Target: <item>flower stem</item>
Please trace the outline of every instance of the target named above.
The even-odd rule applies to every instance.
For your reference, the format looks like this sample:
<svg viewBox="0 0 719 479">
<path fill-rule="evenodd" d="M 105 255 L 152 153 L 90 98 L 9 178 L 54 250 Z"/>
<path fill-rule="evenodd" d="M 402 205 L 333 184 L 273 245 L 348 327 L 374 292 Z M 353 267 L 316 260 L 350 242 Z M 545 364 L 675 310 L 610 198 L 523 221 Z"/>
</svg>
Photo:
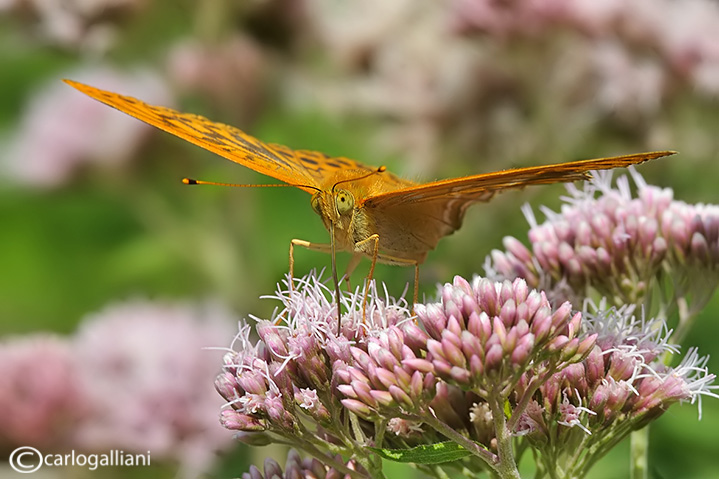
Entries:
<svg viewBox="0 0 719 479">
<path fill-rule="evenodd" d="M 681 344 L 681 343 L 688 332 L 693 322 L 693 315 L 690 311 L 688 302 L 685 296 L 679 296 L 676 300 L 679 318 L 678 324 L 670 340 L 675 344 Z M 668 360 L 664 362 L 667 364 Z"/>
<path fill-rule="evenodd" d="M 512 436 L 508 427 L 504 411 L 503 396 L 499 394 L 491 394 L 488 400 L 493 417 L 495 433 L 496 437 L 499 462 L 494 468 L 498 473 L 501 478 L 511 478 L 520 479 L 520 475 L 514 457 Z"/>
<path fill-rule="evenodd" d="M 515 427 L 525 409 L 539 387 L 543 384 L 558 370 L 557 364 L 553 363 L 548 366 L 546 371 L 539 377 L 534 377 L 526 388 L 522 396 L 513 411 L 511 417 L 507 423 L 508 430 L 513 430 Z"/>
<path fill-rule="evenodd" d="M 341 461 L 335 459 L 335 458 L 324 453 L 308 441 L 303 440 L 299 441 L 295 440 L 296 441 L 290 441 L 292 446 L 303 450 L 325 464 L 348 476 L 352 479 L 366 479 L 373 478 L 384 479 L 384 475 L 379 471 L 370 471 L 371 476 L 366 476 L 358 471 L 353 470 L 348 467 Z"/>
<path fill-rule="evenodd" d="M 496 470 L 498 462 L 498 457 L 455 430 L 448 425 L 438 419 L 431 411 L 427 411 L 427 413 L 422 415 L 412 415 L 410 419 L 425 422 L 437 431 L 463 447 L 484 461 L 492 468 Z"/>
<path fill-rule="evenodd" d="M 648 475 L 648 462 L 647 457 L 648 453 L 649 433 L 649 428 L 647 427 L 631 432 L 631 438 L 630 442 L 631 446 L 631 455 L 630 478 L 633 479 L 647 479 Z"/>
</svg>

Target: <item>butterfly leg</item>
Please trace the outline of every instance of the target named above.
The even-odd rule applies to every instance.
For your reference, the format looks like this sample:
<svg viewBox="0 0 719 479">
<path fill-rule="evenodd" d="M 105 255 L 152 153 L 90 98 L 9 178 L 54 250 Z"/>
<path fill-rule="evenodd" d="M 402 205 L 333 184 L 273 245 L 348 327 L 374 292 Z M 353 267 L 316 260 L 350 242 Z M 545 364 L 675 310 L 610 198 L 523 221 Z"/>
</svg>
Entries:
<svg viewBox="0 0 719 479">
<path fill-rule="evenodd" d="M 373 241 L 372 252 L 372 259 L 370 269 L 368 274 L 363 297 L 362 308 L 362 321 L 364 322 L 366 318 L 366 308 L 368 292 L 373 276 L 378 256 L 379 256 L 379 235 L 375 233 L 364 239 L 354 244 L 355 251 L 364 251 L 364 246 Z"/>
<path fill-rule="evenodd" d="M 362 259 L 363 255 L 359 253 L 355 253 L 350 260 L 346 268 L 346 270 L 342 278 L 342 281 L 345 281 L 347 290 L 349 292 L 351 292 L 351 288 L 350 277 L 351 275 L 359 264 Z"/>
<path fill-rule="evenodd" d="M 419 271 L 419 263 L 415 261 L 414 265 L 415 269 L 414 280 L 413 303 L 412 304 L 411 313 L 414 317 L 415 312 L 414 311 L 414 305 L 417 304 L 418 300 L 418 293 Z"/>
<path fill-rule="evenodd" d="M 396 257 L 384 254 L 379 254 L 376 260 L 386 264 L 402 266 L 414 266 L 414 284 L 412 308 L 412 315 L 414 315 L 414 306 L 418 300 L 419 267 L 420 263 L 416 260 Z"/>
<path fill-rule="evenodd" d="M 310 250 L 323 252 L 331 255 L 332 251 L 331 244 L 313 243 L 305 240 L 297 239 L 292 239 L 290 243 L 289 254 L 289 274 L 290 278 L 289 285 L 290 291 L 293 291 L 294 277 L 294 246 L 300 246 Z M 331 258 L 334 264 L 334 257 Z"/>
<path fill-rule="evenodd" d="M 289 256 L 289 273 L 292 280 L 294 278 L 294 246 L 300 246 L 313 251 L 317 251 L 329 254 L 331 253 L 331 244 L 313 243 L 308 241 L 299 239 L 292 239 L 290 243 Z M 292 282 L 291 280 L 290 289 L 292 289 Z"/>
</svg>

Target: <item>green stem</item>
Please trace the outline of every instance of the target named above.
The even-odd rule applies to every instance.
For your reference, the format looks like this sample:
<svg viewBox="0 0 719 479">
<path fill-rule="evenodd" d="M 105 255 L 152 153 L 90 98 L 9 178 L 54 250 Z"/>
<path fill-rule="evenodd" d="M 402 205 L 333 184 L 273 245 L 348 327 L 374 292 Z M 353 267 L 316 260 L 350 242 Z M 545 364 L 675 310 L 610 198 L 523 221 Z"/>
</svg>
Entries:
<svg viewBox="0 0 719 479">
<path fill-rule="evenodd" d="M 599 439 L 595 439 L 592 435 L 592 439 L 583 446 L 584 452 L 581 459 L 576 461 L 576 465 L 571 468 L 574 472 L 574 477 L 584 477 L 597 461 L 603 457 L 620 442 L 632 432 L 633 424 L 631 420 L 624 420 L 617 426 L 612 428 L 612 430 L 604 432 Z"/>
<path fill-rule="evenodd" d="M 352 440 L 353 446 L 353 455 L 356 459 L 364 468 L 368 470 L 372 478 L 382 479 L 385 477 L 382 471 L 382 463 L 378 456 L 368 452 L 369 450 L 362 446 L 368 442 L 366 437 L 363 432 L 358 418 L 354 413 L 349 413 L 350 422 L 354 438 Z"/>
<path fill-rule="evenodd" d="M 559 369 L 556 364 L 550 364 L 545 372 L 541 374 L 541 376 L 533 378 L 533 379 L 526 388 L 522 396 L 513 411 L 512 416 L 506 424 L 510 431 L 514 430 L 518 421 L 537 390 Z"/>
<path fill-rule="evenodd" d="M 375 471 L 370 471 L 369 475 L 365 475 L 348 467 L 341 461 L 324 453 L 308 441 L 300 441 L 300 443 L 294 441 L 292 446 L 300 448 L 323 463 L 337 470 L 353 479 L 374 479 L 372 478 L 385 479 L 381 471 L 377 475 Z"/>
<path fill-rule="evenodd" d="M 503 396 L 498 394 L 491 394 L 488 400 L 493 417 L 495 433 L 497 442 L 497 447 L 499 462 L 494 468 L 498 473 L 501 478 L 506 478 L 521 479 L 514 456 L 512 436 L 507 424 L 506 417 L 504 411 Z"/>
<path fill-rule="evenodd" d="M 582 466 L 584 462 L 582 458 L 586 457 L 586 453 L 592 446 L 591 436 L 585 435 L 582 430 L 581 434 L 574 432 L 575 433 L 570 432 L 568 436 L 572 437 L 571 444 L 567 444 L 567 450 L 575 452 L 567 454 L 567 459 L 564 463 L 564 469 L 561 477 L 568 478 L 576 478 L 583 477 Z M 579 440 L 575 439 L 579 436 Z"/>
<path fill-rule="evenodd" d="M 645 427 L 639 430 L 633 431 L 630 436 L 631 438 L 631 454 L 630 477 L 632 479 L 647 479 L 648 475 L 648 462 L 649 428 Z"/>
<path fill-rule="evenodd" d="M 194 15 L 195 23 L 196 37 L 202 39 L 205 43 L 210 44 L 216 43 L 222 36 L 230 30 L 229 26 L 232 12 L 231 3 L 226 0 L 206 0 L 198 3 L 198 7 Z"/>
<path fill-rule="evenodd" d="M 351 469 L 345 464 L 331 455 L 328 455 L 309 441 L 293 436 L 289 437 L 273 434 L 273 444 L 279 444 L 303 451 L 315 458 L 323 464 L 327 465 L 339 471 L 353 479 L 372 479 L 379 476 L 367 476 L 355 470 Z"/>
<path fill-rule="evenodd" d="M 439 466 L 438 465 L 434 465 L 429 468 L 434 476 L 440 479 L 451 479 L 449 475 Z"/>
<path fill-rule="evenodd" d="M 427 413 L 421 416 L 410 416 L 413 420 L 425 422 L 438 432 L 465 448 L 471 453 L 486 462 L 491 468 L 496 469 L 498 462 L 498 457 L 486 449 L 480 446 L 473 441 L 458 432 L 443 422 L 436 418 L 432 412 L 428 411 Z"/>
<path fill-rule="evenodd" d="M 685 296 L 676 297 L 676 301 L 679 319 L 678 320 L 678 324 L 671 337 L 670 341 L 675 344 L 681 344 L 681 343 L 688 332 L 693 322 L 692 320 L 694 316 L 690 311 L 689 305 Z M 664 363 L 667 364 L 666 357 Z"/>
</svg>

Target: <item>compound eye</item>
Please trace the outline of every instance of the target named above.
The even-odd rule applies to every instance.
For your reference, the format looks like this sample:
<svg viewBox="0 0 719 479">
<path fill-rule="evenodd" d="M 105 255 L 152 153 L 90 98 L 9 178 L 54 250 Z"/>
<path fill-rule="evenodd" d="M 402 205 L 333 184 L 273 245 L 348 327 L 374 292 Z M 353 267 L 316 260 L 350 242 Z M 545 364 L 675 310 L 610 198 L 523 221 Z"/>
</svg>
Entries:
<svg viewBox="0 0 719 479">
<path fill-rule="evenodd" d="M 312 196 L 311 201 L 311 206 L 314 211 L 319 215 L 321 215 L 320 195 L 321 194 L 317 193 Z"/>
<path fill-rule="evenodd" d="M 339 190 L 335 195 L 335 201 L 337 210 L 340 215 L 342 215 L 348 212 L 353 209 L 354 205 L 354 197 L 349 191 L 345 190 Z"/>
</svg>

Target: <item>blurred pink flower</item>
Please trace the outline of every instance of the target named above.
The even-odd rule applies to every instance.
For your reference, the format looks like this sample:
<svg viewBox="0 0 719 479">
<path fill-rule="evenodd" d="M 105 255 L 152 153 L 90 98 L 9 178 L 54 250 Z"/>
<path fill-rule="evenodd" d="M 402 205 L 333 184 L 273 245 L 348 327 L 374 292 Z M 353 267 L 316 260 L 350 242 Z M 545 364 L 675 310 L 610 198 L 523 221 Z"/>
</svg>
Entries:
<svg viewBox="0 0 719 479">
<path fill-rule="evenodd" d="M 451 8 L 453 12 L 452 21 L 452 26 L 459 31 L 470 31 L 475 30 L 501 37 L 513 35 L 525 36 L 545 33 L 547 29 L 560 22 L 567 17 L 571 2 L 566 0 L 522 0 L 509 2 L 494 0 L 453 0 Z M 596 2 L 603 5 L 613 3 L 609 2 Z"/>
<path fill-rule="evenodd" d="M 623 115 L 628 122 L 638 117 L 650 117 L 658 112 L 662 105 L 661 100 L 664 96 L 667 80 L 665 72 L 661 64 L 655 60 L 633 58 L 630 52 L 616 41 L 604 40 L 597 43 L 596 47 L 590 51 L 591 67 L 597 80 L 595 101 L 602 111 Z"/>
<path fill-rule="evenodd" d="M 210 99 L 215 107 L 222 109 L 223 113 L 237 115 L 240 122 L 252 120 L 262 107 L 264 78 L 268 63 L 258 44 L 248 37 L 237 35 L 218 43 L 203 44 L 192 38 L 176 44 L 169 55 L 168 68 L 168 77 L 183 91 L 198 92 Z"/>
<path fill-rule="evenodd" d="M 446 144 L 456 144 L 480 158 L 540 158 L 545 148 L 552 152 L 557 143 L 569 150 L 586 141 L 607 120 L 645 142 L 654 137 L 667 138 L 656 118 L 688 89 L 705 96 L 719 92 L 719 4 L 710 0 L 637 0 L 633 2 L 581 0 L 453 0 L 449 2 L 413 2 L 345 1 L 341 6 L 327 0 L 307 0 L 307 26 L 326 61 L 319 75 L 310 68 L 290 70 L 284 85 L 291 101 L 319 104 L 332 114 L 348 115 L 365 114 L 386 120 L 378 147 L 412 159 L 402 173 L 410 177 L 436 169 Z M 506 167 L 506 163 L 483 164 L 486 169 Z"/>
<path fill-rule="evenodd" d="M 648 57 L 661 59 L 666 62 L 665 69 L 678 75 L 707 93 L 714 94 L 719 93 L 719 3 L 709 0 L 647 0 L 598 2 L 591 0 L 564 0 L 569 6 L 568 22 L 585 27 L 592 35 L 618 39 L 623 44 L 627 55 L 634 55 L 637 62 L 641 61 L 637 51 Z"/>
<path fill-rule="evenodd" d="M 215 454 L 232 444 L 231 434 L 220 426 L 217 412 L 223 403 L 212 387 L 217 370 L 217 361 L 222 352 L 202 350 L 206 347 L 223 344 L 236 327 L 232 314 L 217 305 L 196 306 L 136 301 L 109 307 L 89 318 L 81 327 L 73 345 L 82 381 L 92 406 L 87 418 L 79 427 L 77 433 L 78 446 L 85 450 L 121 449 L 141 453 L 150 450 L 153 459 L 178 461 L 185 477 L 196 477 L 211 466 Z"/>
<path fill-rule="evenodd" d="M 77 372 L 68 343 L 58 337 L 42 334 L 23 337 L 5 338 L 0 345 L 0 449 L 28 446 L 59 450 L 70 447 L 72 432 L 87 406 L 77 376 Z"/>
<path fill-rule="evenodd" d="M 701 90 L 714 95 L 719 94 L 719 2 L 704 0 L 685 0 L 681 2 L 675 2 L 668 0 L 663 0 L 660 7 L 661 17 L 665 22 L 657 27 L 657 35 L 661 49 L 670 60 L 674 68 L 678 73 L 686 75 Z"/>
<path fill-rule="evenodd" d="M 52 80 L 36 93 L 29 103 L 14 138 L 5 148 L 3 170 L 19 182 L 38 187 L 55 187 L 66 183 L 82 164 L 95 163 L 116 166 L 128 161 L 137 151 L 152 127 L 121 114 L 71 88 L 58 78 Z M 135 95 L 151 103 L 171 104 L 172 100 L 167 87 L 157 75 L 149 71 L 122 73 L 109 69 L 98 69 L 89 71 L 67 72 L 66 77 L 113 91 Z"/>
<path fill-rule="evenodd" d="M 643 57 L 663 59 L 666 71 L 678 74 L 705 92 L 712 94 L 719 92 L 719 4 L 710 0 L 637 0 L 630 2 L 611 0 L 599 2 L 592 0 L 522 0 L 510 2 L 491 0 L 453 0 L 452 5 L 452 26 L 459 32 L 478 32 L 500 37 L 525 37 L 548 36 L 562 29 L 579 33 L 591 39 L 617 42 L 625 51 L 625 55 L 641 65 Z"/>
<path fill-rule="evenodd" d="M 60 47 L 79 49 L 95 52 L 105 52 L 114 42 L 117 23 L 128 15 L 141 9 L 147 0 L 0 0 L 0 12 L 16 13 L 24 22 L 32 18 L 31 27 L 36 34 L 47 42 Z"/>
<path fill-rule="evenodd" d="M 310 76 L 305 72 L 292 76 L 289 92 L 297 103 L 310 101 L 321 104 L 331 112 L 354 115 L 358 112 L 394 119 L 387 126 L 381 147 L 394 150 L 414 160 L 407 165 L 413 170 L 402 172 L 410 176 L 427 171 L 437 159 L 442 122 L 448 118 L 459 117 L 484 86 L 477 78 L 482 54 L 448 28 L 448 9 L 440 2 L 415 2 L 404 0 L 394 2 L 366 1 L 343 2 L 341 6 L 327 0 L 309 0 L 307 5 L 313 33 L 321 44 L 322 50 L 341 72 L 335 76 Z"/>
</svg>

